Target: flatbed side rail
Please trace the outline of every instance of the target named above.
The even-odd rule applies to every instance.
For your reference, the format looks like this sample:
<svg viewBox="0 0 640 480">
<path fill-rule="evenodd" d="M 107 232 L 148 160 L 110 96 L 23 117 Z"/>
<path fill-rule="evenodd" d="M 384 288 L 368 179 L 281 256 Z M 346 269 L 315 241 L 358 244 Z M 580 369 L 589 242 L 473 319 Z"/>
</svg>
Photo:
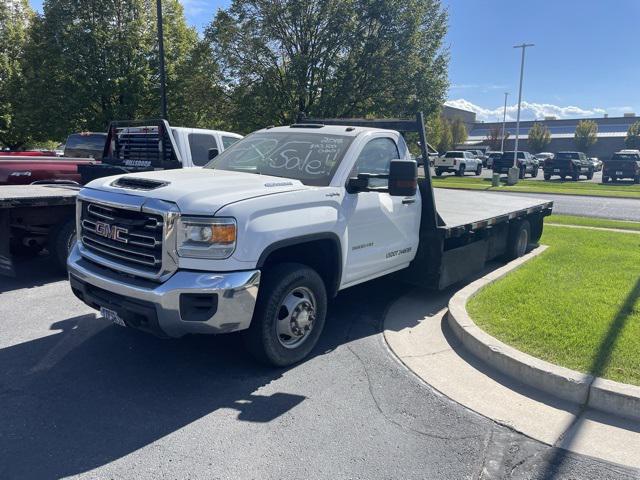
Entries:
<svg viewBox="0 0 640 480">
<path fill-rule="evenodd" d="M 523 218 L 529 215 L 536 214 L 540 214 L 544 217 L 545 216 L 551 215 L 553 202 L 547 202 L 545 203 L 518 210 L 501 215 L 468 223 L 468 224 L 452 226 L 442 226 L 438 227 L 443 233 L 443 238 L 452 238 L 459 237 L 468 233 L 474 232 L 513 220 Z"/>
<path fill-rule="evenodd" d="M 297 118 L 297 125 L 331 125 L 375 128 L 393 130 L 397 131 L 402 134 L 413 132 L 419 134 L 421 152 L 425 163 L 425 179 L 421 181 L 422 210 L 421 223 L 421 231 L 427 231 L 435 235 L 438 227 L 443 226 L 444 222 L 437 212 L 429 164 L 429 159 L 424 122 L 424 116 L 422 112 L 418 112 L 414 120 L 408 119 L 374 119 L 352 118 L 307 118 L 301 112 Z"/>
</svg>

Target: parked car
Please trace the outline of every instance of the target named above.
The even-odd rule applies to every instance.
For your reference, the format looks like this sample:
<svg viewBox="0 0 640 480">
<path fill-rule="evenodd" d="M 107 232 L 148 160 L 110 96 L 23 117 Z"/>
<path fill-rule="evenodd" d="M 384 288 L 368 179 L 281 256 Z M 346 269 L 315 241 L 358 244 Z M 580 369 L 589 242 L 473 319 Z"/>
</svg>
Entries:
<svg viewBox="0 0 640 480">
<path fill-rule="evenodd" d="M 539 166 L 538 161 L 529 152 L 523 151 L 518 151 L 517 160 L 517 167 L 519 170 L 519 178 L 524 179 L 526 174 L 530 174 L 532 178 L 537 178 Z M 493 168 L 494 173 L 504 174 L 508 174 L 510 168 L 514 166 L 514 161 L 515 151 L 506 151 L 498 158 L 494 159 Z"/>
<path fill-rule="evenodd" d="M 495 151 L 488 153 L 486 164 L 487 168 L 493 169 L 494 160 L 502 158 L 503 152 L 499 151 Z"/>
<path fill-rule="evenodd" d="M 79 133 L 74 133 L 68 136 L 64 148 L 63 156 L 71 158 L 89 158 L 101 161 L 107 134 L 102 132 L 81 132 Z"/>
<path fill-rule="evenodd" d="M 614 181 L 627 178 L 633 179 L 635 183 L 640 183 L 640 151 L 636 150 L 623 150 L 615 153 L 610 160 L 603 161 L 602 179 L 602 183 L 607 183 L 609 180 Z"/>
<path fill-rule="evenodd" d="M 589 180 L 593 178 L 594 170 L 594 165 L 583 152 L 563 151 L 555 154 L 553 158 L 546 159 L 544 165 L 544 180 L 550 180 L 552 176 L 558 176 L 562 179 L 569 176 L 573 181 L 577 181 L 580 176 L 585 176 Z"/>
<path fill-rule="evenodd" d="M 447 151 L 444 155 L 437 158 L 434 163 L 435 172 L 437 176 L 441 176 L 445 172 L 450 172 L 455 173 L 456 176 L 463 176 L 467 172 L 474 172 L 476 176 L 481 175 L 483 166 L 482 167 L 482 162 L 475 154 L 470 151 Z"/>
<path fill-rule="evenodd" d="M 595 157 L 590 157 L 589 159 L 593 165 L 594 167 L 594 172 L 598 172 L 602 170 L 603 163 L 599 158 Z"/>
<path fill-rule="evenodd" d="M 479 159 L 482 161 L 483 167 L 487 167 L 487 156 L 484 151 L 475 149 L 476 150 L 468 150 L 471 152 Z"/>
<path fill-rule="evenodd" d="M 553 158 L 554 154 L 550 152 L 540 152 L 542 153 L 535 154 L 534 157 L 538 160 L 540 168 L 541 167 L 543 167 L 544 163 L 544 161 L 548 158 Z"/>
</svg>

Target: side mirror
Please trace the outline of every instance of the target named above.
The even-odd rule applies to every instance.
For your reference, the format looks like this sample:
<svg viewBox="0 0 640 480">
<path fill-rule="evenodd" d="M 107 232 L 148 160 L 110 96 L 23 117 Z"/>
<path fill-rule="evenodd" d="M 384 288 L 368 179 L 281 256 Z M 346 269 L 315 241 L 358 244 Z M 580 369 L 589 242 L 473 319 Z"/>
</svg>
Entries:
<svg viewBox="0 0 640 480">
<path fill-rule="evenodd" d="M 416 162 L 409 160 L 392 160 L 390 164 L 389 178 L 388 181 L 389 194 L 392 196 L 415 196 L 417 189 L 417 166 Z"/>
<path fill-rule="evenodd" d="M 219 152 L 218 148 L 210 148 L 208 151 L 208 160 L 211 160 L 216 157 L 219 153 Z"/>
</svg>

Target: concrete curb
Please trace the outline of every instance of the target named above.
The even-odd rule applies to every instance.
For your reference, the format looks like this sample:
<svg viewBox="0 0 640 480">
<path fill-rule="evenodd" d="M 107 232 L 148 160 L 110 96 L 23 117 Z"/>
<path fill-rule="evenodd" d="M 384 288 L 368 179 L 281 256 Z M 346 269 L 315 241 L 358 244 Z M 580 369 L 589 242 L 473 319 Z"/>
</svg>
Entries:
<svg viewBox="0 0 640 480">
<path fill-rule="evenodd" d="M 505 344 L 486 333 L 476 325 L 467 312 L 466 303 L 483 288 L 499 279 L 541 253 L 548 247 L 542 246 L 477 280 L 460 290 L 450 299 L 447 320 L 454 334 L 466 348 L 477 357 L 498 371 L 539 390 L 565 400 L 619 416 L 640 420 L 640 387 L 624 384 L 582 373 L 558 366 L 531 356 Z"/>
</svg>

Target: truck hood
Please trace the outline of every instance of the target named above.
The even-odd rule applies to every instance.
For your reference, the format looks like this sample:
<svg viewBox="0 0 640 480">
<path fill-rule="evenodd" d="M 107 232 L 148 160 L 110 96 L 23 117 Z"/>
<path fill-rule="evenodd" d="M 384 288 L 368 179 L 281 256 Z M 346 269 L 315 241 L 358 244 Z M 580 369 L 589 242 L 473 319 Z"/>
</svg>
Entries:
<svg viewBox="0 0 640 480">
<path fill-rule="evenodd" d="M 311 188 L 297 180 L 249 173 L 243 173 L 220 170 L 196 168 L 186 168 L 151 172 L 143 172 L 100 178 L 89 183 L 85 188 L 163 200 L 177 204 L 182 213 L 196 215 L 211 215 L 226 205 L 251 198 Z M 147 180 L 143 186 L 132 183 L 136 180 Z"/>
</svg>

